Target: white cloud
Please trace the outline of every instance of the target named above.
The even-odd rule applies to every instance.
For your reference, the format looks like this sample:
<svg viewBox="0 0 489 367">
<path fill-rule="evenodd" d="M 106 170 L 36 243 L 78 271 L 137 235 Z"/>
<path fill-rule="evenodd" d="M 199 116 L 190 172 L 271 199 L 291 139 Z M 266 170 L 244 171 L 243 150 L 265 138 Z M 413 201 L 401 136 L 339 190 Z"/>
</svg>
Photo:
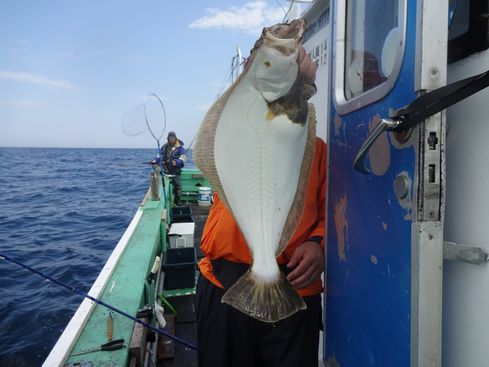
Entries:
<svg viewBox="0 0 489 367">
<path fill-rule="evenodd" d="M 18 72 L 6 70 L 0 70 L 0 80 L 12 80 L 18 82 L 30 83 L 65 89 L 73 89 L 74 87 L 69 81 L 50 79 L 41 75 L 34 74 L 22 72 Z"/>
<path fill-rule="evenodd" d="M 6 100 L 0 100 L 0 106 L 9 107 L 31 108 L 39 108 L 46 107 L 46 105 L 44 102 L 32 100 L 14 99 L 8 99 Z"/>
<path fill-rule="evenodd" d="M 75 58 L 75 54 L 72 52 L 62 52 L 58 54 L 59 57 L 69 59 L 73 59 Z"/>
<path fill-rule="evenodd" d="M 9 40 L 1 42 L 0 43 L 0 48 L 5 52 L 7 52 L 13 54 L 19 54 L 24 53 L 29 49 L 30 43 L 29 41 L 23 40 Z"/>
<path fill-rule="evenodd" d="M 213 28 L 224 29 L 230 29 L 254 32 L 266 26 L 281 22 L 284 16 L 284 12 L 282 8 L 276 6 L 275 8 L 268 6 L 266 1 L 252 1 L 246 3 L 240 7 L 233 6 L 226 10 L 222 10 L 218 8 L 206 8 L 206 15 L 192 22 L 189 26 L 190 28 L 209 29 Z"/>
<path fill-rule="evenodd" d="M 150 94 L 155 94 L 161 99 L 163 103 L 165 103 L 171 100 L 167 97 L 153 92 L 149 92 L 149 93 L 145 95 L 139 94 L 134 94 L 134 97 L 139 101 L 144 104 L 147 101 L 149 101 L 149 103 L 153 103 L 157 101 L 156 100 L 154 97 L 150 97 Z"/>
<path fill-rule="evenodd" d="M 26 47 L 13 47 L 7 50 L 13 54 L 19 54 L 24 53 L 29 49 Z"/>
<path fill-rule="evenodd" d="M 87 51 L 87 57 L 94 57 L 92 58 L 103 56 L 101 57 L 105 56 L 109 54 L 109 51 L 105 49 L 94 49 Z"/>
<path fill-rule="evenodd" d="M 71 51 L 64 51 L 57 54 L 58 57 L 68 59 L 81 59 L 90 60 L 100 58 L 109 55 L 109 51 L 108 50 L 100 49 L 93 49 L 89 50 L 85 50 L 82 52 L 75 53 Z M 134 62 L 134 56 L 130 61 Z"/>
</svg>

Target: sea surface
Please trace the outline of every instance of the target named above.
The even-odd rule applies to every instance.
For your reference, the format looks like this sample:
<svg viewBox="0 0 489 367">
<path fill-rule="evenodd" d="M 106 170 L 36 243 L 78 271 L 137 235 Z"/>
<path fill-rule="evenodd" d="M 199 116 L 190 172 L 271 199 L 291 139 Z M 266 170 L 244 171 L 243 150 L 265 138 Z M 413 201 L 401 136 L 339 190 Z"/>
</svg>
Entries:
<svg viewBox="0 0 489 367">
<path fill-rule="evenodd" d="M 47 148 L 0 148 L 0 252 L 16 259 L 38 270 L 87 292 L 98 275 L 135 213 L 149 186 L 150 167 L 141 163 L 154 158 L 155 150 L 145 149 L 69 149 Z M 5 260 L 0 260 L 0 366 L 40 366 L 50 351 L 83 299 Z"/>
</svg>

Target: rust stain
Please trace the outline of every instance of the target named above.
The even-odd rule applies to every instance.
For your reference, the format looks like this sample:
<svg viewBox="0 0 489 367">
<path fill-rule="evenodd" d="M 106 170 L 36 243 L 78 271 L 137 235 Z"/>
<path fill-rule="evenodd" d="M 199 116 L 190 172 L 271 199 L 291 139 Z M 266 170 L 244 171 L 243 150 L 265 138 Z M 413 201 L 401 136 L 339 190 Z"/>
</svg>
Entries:
<svg viewBox="0 0 489 367">
<path fill-rule="evenodd" d="M 335 136 L 339 136 L 340 134 L 340 129 L 342 126 L 343 122 L 341 118 L 340 118 L 338 114 L 335 114 L 334 121 L 334 126 Z"/>
<path fill-rule="evenodd" d="M 341 197 L 335 206 L 334 213 L 335 228 L 337 233 L 338 243 L 338 255 L 340 260 L 346 261 L 346 241 L 348 238 L 348 222 L 346 216 L 346 210 L 347 202 L 346 197 Z"/>
<path fill-rule="evenodd" d="M 368 154 L 369 159 L 372 172 L 377 175 L 380 176 L 384 175 L 388 169 L 390 165 L 390 146 L 387 134 L 384 133 L 380 135 L 372 146 Z M 377 125 L 381 120 L 380 115 L 375 115 L 372 119 L 369 124 L 369 133 L 373 131 Z"/>
</svg>

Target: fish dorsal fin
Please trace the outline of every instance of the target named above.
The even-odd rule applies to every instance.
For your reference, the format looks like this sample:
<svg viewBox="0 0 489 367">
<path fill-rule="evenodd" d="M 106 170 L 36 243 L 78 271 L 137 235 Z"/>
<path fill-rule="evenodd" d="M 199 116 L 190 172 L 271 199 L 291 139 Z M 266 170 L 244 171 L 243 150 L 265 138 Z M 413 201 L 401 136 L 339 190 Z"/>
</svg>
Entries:
<svg viewBox="0 0 489 367">
<path fill-rule="evenodd" d="M 215 137 L 220 118 L 223 111 L 229 98 L 237 86 L 247 75 L 253 62 L 256 57 L 257 52 L 252 52 L 249 57 L 245 68 L 238 78 L 214 104 L 210 108 L 206 114 L 197 134 L 195 146 L 193 153 L 194 161 L 199 169 L 211 184 L 214 191 L 217 192 L 218 196 L 230 213 L 233 213 L 227 199 L 215 164 L 214 151 Z M 256 46 L 255 49 L 259 48 L 261 46 Z"/>
</svg>

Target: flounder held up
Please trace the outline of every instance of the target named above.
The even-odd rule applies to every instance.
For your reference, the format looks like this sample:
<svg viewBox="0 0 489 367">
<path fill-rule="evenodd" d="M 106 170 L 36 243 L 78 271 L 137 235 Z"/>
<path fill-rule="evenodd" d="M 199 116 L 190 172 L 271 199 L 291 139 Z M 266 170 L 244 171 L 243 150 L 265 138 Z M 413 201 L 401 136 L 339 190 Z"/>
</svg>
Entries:
<svg viewBox="0 0 489 367">
<path fill-rule="evenodd" d="M 194 153 L 195 161 L 234 217 L 246 241 L 253 259 L 250 269 L 224 295 L 222 301 L 255 318 L 267 322 L 276 322 L 306 308 L 305 303 L 278 267 L 276 257 L 281 254 L 295 231 L 303 211 L 308 178 L 315 145 L 315 113 L 313 105 L 306 103 L 311 91 L 298 74 L 297 58 L 304 27 L 302 19 L 286 24 L 280 24 L 264 29 L 260 40 L 252 53 L 245 69 L 239 78 L 215 103 L 208 111 L 198 133 Z"/>
</svg>

